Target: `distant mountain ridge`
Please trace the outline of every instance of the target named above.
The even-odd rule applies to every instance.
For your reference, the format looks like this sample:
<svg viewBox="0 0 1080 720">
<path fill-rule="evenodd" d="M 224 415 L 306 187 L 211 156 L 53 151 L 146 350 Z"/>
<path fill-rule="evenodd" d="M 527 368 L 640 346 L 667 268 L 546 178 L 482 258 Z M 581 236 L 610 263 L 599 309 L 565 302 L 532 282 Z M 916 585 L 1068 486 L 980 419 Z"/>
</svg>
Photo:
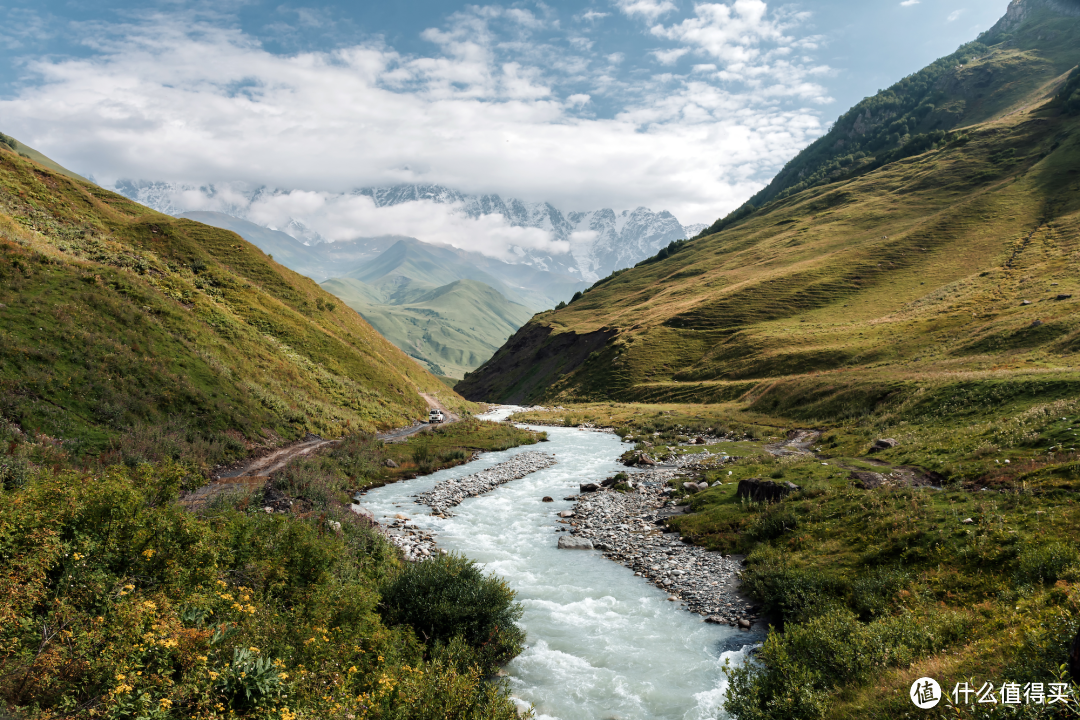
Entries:
<svg viewBox="0 0 1080 720">
<path fill-rule="evenodd" d="M 528 202 L 495 194 L 468 195 L 444 186 L 416 184 L 358 189 L 350 194 L 370 197 L 377 207 L 387 207 L 420 201 L 458 205 L 465 216 L 472 218 L 495 214 L 502 215 L 511 226 L 534 228 L 548 232 L 553 240 L 569 243 L 570 253 L 558 254 L 517 247 L 509 248 L 519 263 L 542 270 L 574 276 L 590 283 L 651 256 L 672 241 L 695 236 L 705 225 L 683 225 L 668 211 L 656 212 L 644 207 L 616 212 L 610 209 L 565 213 L 548 202 Z M 116 184 L 115 191 L 161 212 L 177 216 L 204 205 L 206 200 L 215 201 L 218 212 L 251 221 L 249 210 L 253 202 L 287 192 L 269 188 L 245 189 L 207 185 L 199 187 L 168 182 L 124 180 Z M 326 242 L 303 218 L 293 218 L 285 227 L 275 228 L 307 245 Z M 204 202 L 193 202 L 191 193 L 201 193 Z"/>
</svg>

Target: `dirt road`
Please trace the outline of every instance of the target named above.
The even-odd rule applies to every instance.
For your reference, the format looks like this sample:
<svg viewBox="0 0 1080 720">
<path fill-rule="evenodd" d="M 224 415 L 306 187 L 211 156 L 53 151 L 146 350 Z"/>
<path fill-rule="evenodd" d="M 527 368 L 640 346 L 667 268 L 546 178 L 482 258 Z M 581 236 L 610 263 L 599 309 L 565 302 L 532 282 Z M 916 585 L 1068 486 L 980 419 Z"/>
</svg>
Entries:
<svg viewBox="0 0 1080 720">
<path fill-rule="evenodd" d="M 309 434 L 305 439 L 297 441 L 216 475 L 213 481 L 184 497 L 180 502 L 189 509 L 202 508 L 215 497 L 232 492 L 250 492 L 262 487 L 269 480 L 269 476 L 284 467 L 293 459 L 307 455 L 322 447 L 339 442 L 338 439 L 328 440 Z M 396 442 L 432 427 L 429 423 L 417 422 L 410 426 L 378 433 L 377 437 L 387 442 Z M 448 411 L 432 394 L 420 393 L 431 409 L 440 409 L 446 418 L 445 422 L 457 422 L 459 417 Z"/>
</svg>

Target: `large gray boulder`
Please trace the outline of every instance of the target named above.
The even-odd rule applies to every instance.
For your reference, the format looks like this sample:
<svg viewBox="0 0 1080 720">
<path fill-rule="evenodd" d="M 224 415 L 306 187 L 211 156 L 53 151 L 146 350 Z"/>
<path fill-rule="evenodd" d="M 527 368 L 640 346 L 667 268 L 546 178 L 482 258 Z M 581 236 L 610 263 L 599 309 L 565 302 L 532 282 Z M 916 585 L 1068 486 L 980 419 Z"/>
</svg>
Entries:
<svg viewBox="0 0 1080 720">
<path fill-rule="evenodd" d="M 574 549 L 589 550 L 593 549 L 593 545 L 591 541 L 587 539 L 566 535 L 562 535 L 558 541 L 558 549 Z"/>
<path fill-rule="evenodd" d="M 882 438 L 882 439 L 875 440 L 870 449 L 870 453 L 878 452 L 894 448 L 900 445 L 899 441 L 891 438 Z"/>
<path fill-rule="evenodd" d="M 782 499 L 792 492 L 799 490 L 798 486 L 790 482 L 779 483 L 758 478 L 749 478 L 740 481 L 737 490 L 737 496 L 757 502 L 774 502 Z"/>
</svg>

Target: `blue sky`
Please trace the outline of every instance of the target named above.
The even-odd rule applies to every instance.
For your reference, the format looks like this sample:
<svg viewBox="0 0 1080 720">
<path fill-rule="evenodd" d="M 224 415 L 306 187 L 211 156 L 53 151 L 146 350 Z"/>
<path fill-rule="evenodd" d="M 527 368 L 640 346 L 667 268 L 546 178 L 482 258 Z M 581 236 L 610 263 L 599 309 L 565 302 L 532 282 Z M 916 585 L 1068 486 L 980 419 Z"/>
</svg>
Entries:
<svg viewBox="0 0 1080 720">
<path fill-rule="evenodd" d="M 280 213 L 309 214 L 351 188 L 407 182 L 443 183 L 467 192 L 487 192 L 553 202 L 564 210 L 645 206 L 672 210 L 683 222 L 709 222 L 740 204 L 849 106 L 977 36 L 1004 13 L 1008 0 L 820 0 L 816 2 L 609 0 L 472 4 L 431 0 L 355 3 L 207 2 L 0 2 L 0 129 L 106 184 L 124 178 L 294 190 Z M 357 215 L 342 211 L 343 232 L 376 231 Z"/>
</svg>

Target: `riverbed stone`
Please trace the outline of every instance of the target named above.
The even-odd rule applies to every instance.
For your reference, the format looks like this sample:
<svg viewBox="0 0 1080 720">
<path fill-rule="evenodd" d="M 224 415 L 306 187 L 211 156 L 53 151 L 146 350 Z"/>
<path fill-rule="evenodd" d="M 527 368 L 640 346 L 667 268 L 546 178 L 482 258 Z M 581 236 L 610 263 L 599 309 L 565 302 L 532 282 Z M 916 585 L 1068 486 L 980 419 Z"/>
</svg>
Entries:
<svg viewBox="0 0 1080 720">
<path fill-rule="evenodd" d="M 593 545 L 591 541 L 587 539 L 569 535 L 564 535 L 558 539 L 558 549 L 589 550 L 593 549 Z"/>
<path fill-rule="evenodd" d="M 554 502 L 553 498 L 549 496 L 545 496 L 542 498 L 542 502 L 548 503 L 549 502 Z"/>
<path fill-rule="evenodd" d="M 590 493 L 599 491 L 601 488 L 601 486 L 595 483 L 581 483 L 578 490 L 582 493 Z"/>
</svg>

